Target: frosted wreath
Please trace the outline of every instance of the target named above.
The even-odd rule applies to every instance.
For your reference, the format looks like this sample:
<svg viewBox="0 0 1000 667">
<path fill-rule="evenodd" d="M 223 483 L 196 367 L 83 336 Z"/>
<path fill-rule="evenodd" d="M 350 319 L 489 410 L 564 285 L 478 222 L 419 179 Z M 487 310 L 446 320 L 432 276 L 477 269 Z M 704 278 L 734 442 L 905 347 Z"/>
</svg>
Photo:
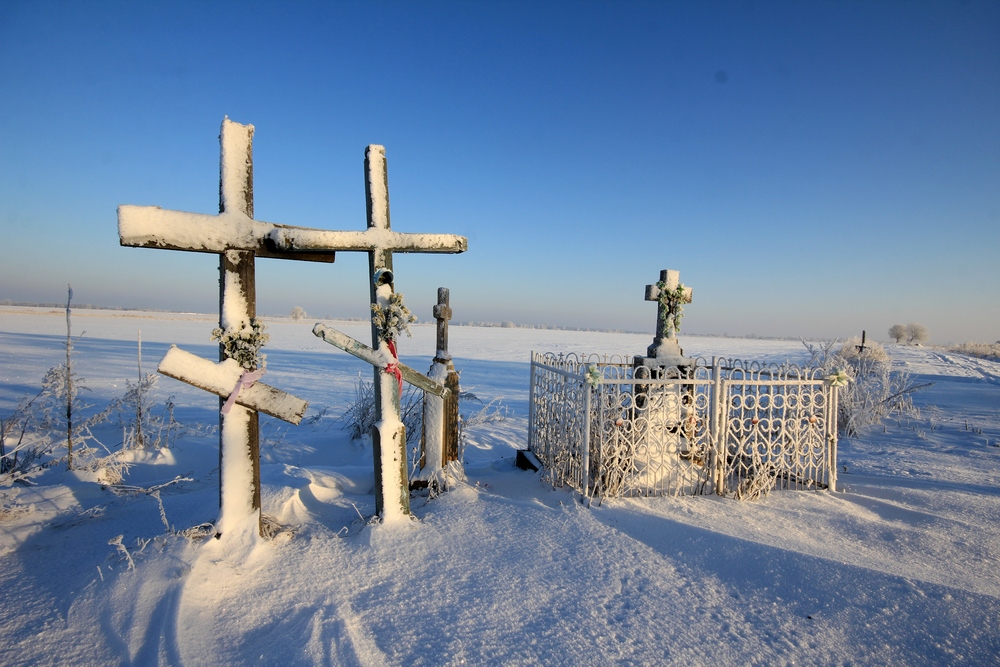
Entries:
<svg viewBox="0 0 1000 667">
<path fill-rule="evenodd" d="M 410 323 L 416 322 L 417 318 L 404 306 L 402 293 L 392 293 L 388 296 L 386 305 L 371 304 L 372 320 L 378 330 L 380 339 L 387 342 L 397 338 L 403 331 L 410 337 L 409 327 Z"/>
<path fill-rule="evenodd" d="M 675 290 L 669 290 L 665 281 L 661 280 L 655 284 L 659 291 L 659 295 L 658 300 L 665 308 L 664 312 L 665 324 L 672 321 L 674 331 L 680 333 L 680 325 L 683 315 L 683 304 L 691 303 L 691 299 L 686 292 L 686 288 L 684 284 L 678 284 Z"/>
<path fill-rule="evenodd" d="M 592 364 L 588 366 L 585 379 L 588 385 L 596 389 L 602 382 L 602 372 L 596 365 Z"/>
<path fill-rule="evenodd" d="M 846 386 L 850 381 L 850 377 L 845 370 L 841 369 L 832 374 L 826 378 L 828 384 L 833 387 L 839 387 Z"/>
<path fill-rule="evenodd" d="M 260 352 L 269 339 L 269 335 L 264 332 L 264 324 L 257 318 L 251 318 L 248 322 L 244 322 L 238 327 L 216 328 L 212 331 L 211 339 L 221 341 L 226 357 L 235 359 L 247 372 L 253 370 L 255 366 L 265 366 L 266 355 Z"/>
</svg>

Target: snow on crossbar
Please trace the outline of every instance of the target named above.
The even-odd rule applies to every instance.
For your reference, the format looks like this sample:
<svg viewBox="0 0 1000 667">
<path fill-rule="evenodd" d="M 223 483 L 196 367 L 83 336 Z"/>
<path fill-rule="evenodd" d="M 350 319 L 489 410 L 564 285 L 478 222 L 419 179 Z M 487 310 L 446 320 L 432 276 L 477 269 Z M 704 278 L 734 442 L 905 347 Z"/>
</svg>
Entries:
<svg viewBox="0 0 1000 667">
<path fill-rule="evenodd" d="M 215 363 L 185 351 L 174 345 L 168 351 L 158 366 L 159 373 L 187 383 L 224 398 L 229 396 L 245 371 L 234 359 L 227 359 L 223 362 Z M 301 422 L 308 405 L 307 401 L 260 382 L 255 382 L 252 386 L 242 389 L 235 400 L 237 404 L 297 425 Z"/>
</svg>

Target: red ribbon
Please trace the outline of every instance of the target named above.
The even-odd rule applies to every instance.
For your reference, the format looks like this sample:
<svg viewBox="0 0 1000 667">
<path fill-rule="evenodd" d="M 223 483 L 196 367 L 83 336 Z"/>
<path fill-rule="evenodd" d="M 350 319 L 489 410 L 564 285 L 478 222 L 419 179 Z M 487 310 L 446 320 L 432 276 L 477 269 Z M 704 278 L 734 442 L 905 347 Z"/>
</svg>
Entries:
<svg viewBox="0 0 1000 667">
<path fill-rule="evenodd" d="M 264 375 L 265 369 L 262 368 L 257 370 L 244 372 L 239 379 L 235 387 L 220 411 L 224 415 L 229 413 L 233 405 L 244 388 L 249 388 Z"/>
<path fill-rule="evenodd" d="M 395 376 L 398 383 L 400 397 L 402 395 L 403 387 L 403 383 L 402 374 L 398 362 L 398 357 L 393 340 L 389 340 L 387 343 L 389 350 L 393 358 L 393 361 L 387 364 L 384 371 Z"/>
</svg>

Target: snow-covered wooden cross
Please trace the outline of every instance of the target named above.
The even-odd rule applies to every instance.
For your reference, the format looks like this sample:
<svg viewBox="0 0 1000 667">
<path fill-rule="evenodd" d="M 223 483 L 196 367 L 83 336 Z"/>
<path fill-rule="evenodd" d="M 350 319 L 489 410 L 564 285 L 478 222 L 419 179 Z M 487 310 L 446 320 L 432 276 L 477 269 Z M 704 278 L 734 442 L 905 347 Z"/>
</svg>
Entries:
<svg viewBox="0 0 1000 667">
<path fill-rule="evenodd" d="M 692 301 L 692 288 L 681 285 L 679 281 L 679 271 L 665 269 L 660 272 L 660 279 L 658 283 L 645 286 L 645 301 L 657 301 L 657 322 L 653 344 L 647 348 L 647 358 L 665 358 L 680 357 L 682 353 L 676 338 L 678 316 L 683 305 Z"/>
<path fill-rule="evenodd" d="M 369 253 L 370 296 L 373 309 L 388 307 L 394 293 L 392 252 L 423 253 L 460 253 L 467 250 L 467 238 L 451 234 L 423 234 L 394 232 L 390 226 L 389 201 L 385 148 L 379 145 L 368 145 L 365 154 L 367 229 L 359 232 L 318 230 L 284 227 L 274 229 L 269 235 L 271 246 L 280 251 L 296 252 L 349 251 L 365 251 Z M 394 426 L 373 430 L 376 486 L 376 513 L 385 520 L 409 514 L 409 486 L 407 480 L 405 430 L 394 428 L 398 419 L 398 394 L 398 384 L 395 378 L 377 366 L 374 371 L 376 418 L 378 424 Z M 372 348 L 392 357 L 389 342 L 395 335 L 379 328 L 373 315 L 372 322 Z M 390 442 L 382 442 L 387 435 Z"/>
<path fill-rule="evenodd" d="M 155 206 L 121 205 L 118 209 L 120 245 L 212 253 L 220 255 L 220 331 L 232 333 L 251 330 L 256 318 L 255 257 L 273 257 L 310 261 L 333 262 L 335 254 L 328 251 L 290 255 L 273 251 L 268 244 L 268 235 L 281 225 L 253 220 L 253 204 L 252 125 L 242 125 L 224 118 L 221 129 L 220 188 L 219 215 L 211 215 L 165 210 Z M 257 410 L 238 404 L 220 417 L 220 515 L 216 528 L 219 534 L 242 523 L 254 513 L 258 514 L 258 531 L 262 528 L 260 521 L 259 423 Z M 220 362 L 227 359 L 226 347 L 220 343 Z"/>
<path fill-rule="evenodd" d="M 448 324 L 453 314 L 449 304 L 449 289 L 442 287 L 438 289 L 438 302 L 433 308 L 433 315 L 437 323 L 437 336 L 436 353 L 427 376 L 449 389 L 448 395 L 442 399 L 433 395 L 425 395 L 423 409 L 420 470 L 414 485 L 429 485 L 445 486 L 448 482 L 444 471 L 450 462 L 458 460 L 458 421 L 459 377 L 448 349 Z"/>
</svg>

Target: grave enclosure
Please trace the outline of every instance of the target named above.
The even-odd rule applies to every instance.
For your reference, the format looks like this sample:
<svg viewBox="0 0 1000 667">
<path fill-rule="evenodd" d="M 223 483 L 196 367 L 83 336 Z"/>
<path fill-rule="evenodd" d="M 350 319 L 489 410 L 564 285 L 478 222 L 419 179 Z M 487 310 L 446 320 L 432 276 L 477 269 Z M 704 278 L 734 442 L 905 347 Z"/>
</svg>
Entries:
<svg viewBox="0 0 1000 667">
<path fill-rule="evenodd" d="M 691 291 L 679 284 L 677 272 L 663 271 L 659 284 L 647 286 L 646 299 L 658 301 L 657 334 L 645 357 L 556 355 L 531 353 L 529 448 L 546 468 L 554 485 L 568 485 L 587 497 L 718 494 L 750 499 L 774 489 L 836 489 L 837 423 L 837 385 L 819 369 L 785 365 L 764 365 L 729 359 L 685 359 L 676 339 L 677 307 L 691 301 Z"/>
</svg>

